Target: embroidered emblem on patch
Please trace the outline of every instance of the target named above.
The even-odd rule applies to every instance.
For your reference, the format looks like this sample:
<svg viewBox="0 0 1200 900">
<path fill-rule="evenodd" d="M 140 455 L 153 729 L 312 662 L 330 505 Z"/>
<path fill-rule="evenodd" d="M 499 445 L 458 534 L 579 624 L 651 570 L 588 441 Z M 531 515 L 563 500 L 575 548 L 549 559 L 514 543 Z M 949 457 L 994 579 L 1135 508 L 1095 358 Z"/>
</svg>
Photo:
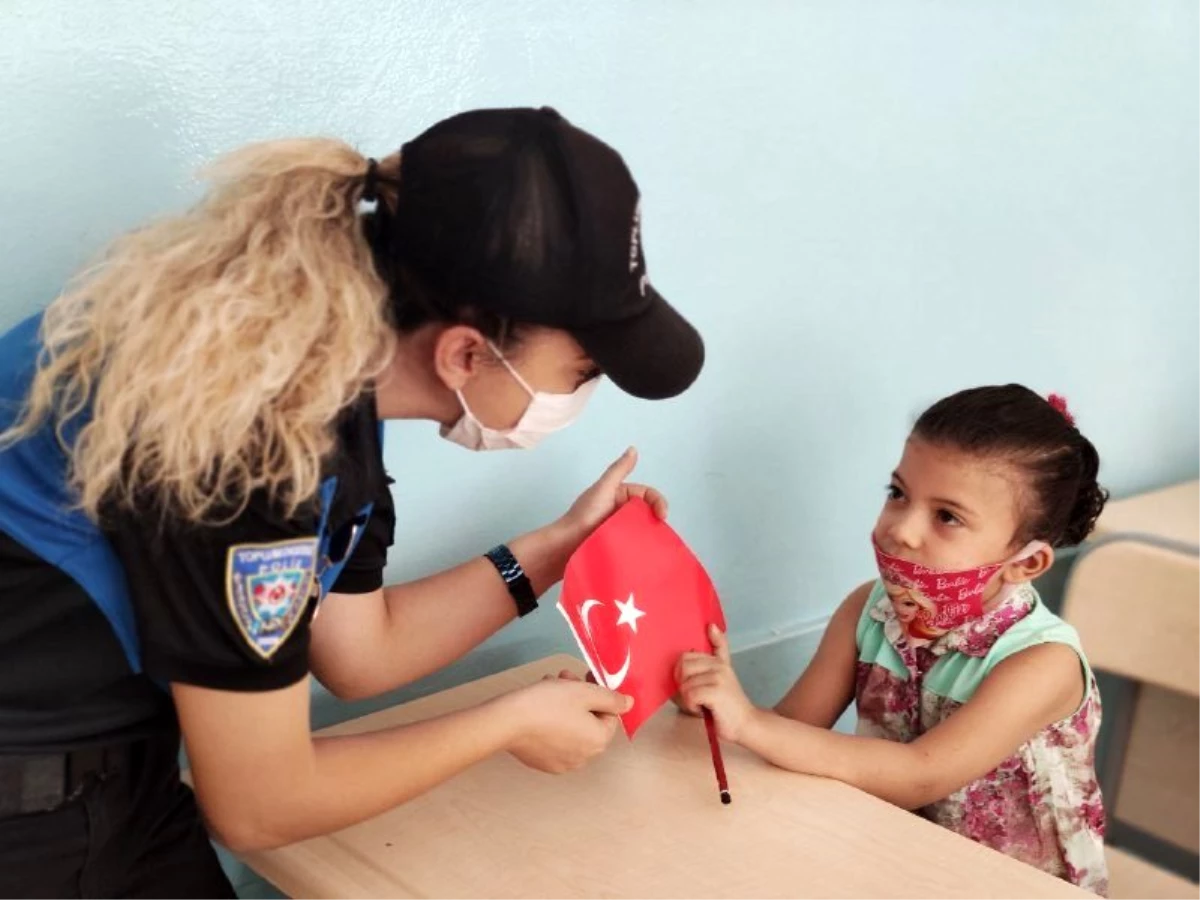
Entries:
<svg viewBox="0 0 1200 900">
<path fill-rule="evenodd" d="M 237 626 L 252 649 L 264 659 L 269 659 L 292 632 L 302 616 L 313 589 L 319 539 L 313 537 L 266 544 L 243 544 L 230 547 L 227 557 L 226 586 L 227 602 Z"/>
</svg>

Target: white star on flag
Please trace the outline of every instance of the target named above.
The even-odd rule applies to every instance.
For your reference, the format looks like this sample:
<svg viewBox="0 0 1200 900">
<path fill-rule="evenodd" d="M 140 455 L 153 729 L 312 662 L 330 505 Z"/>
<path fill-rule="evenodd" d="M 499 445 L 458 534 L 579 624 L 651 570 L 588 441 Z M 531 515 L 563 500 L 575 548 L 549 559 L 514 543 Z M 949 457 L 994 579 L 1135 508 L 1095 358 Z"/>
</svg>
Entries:
<svg viewBox="0 0 1200 900">
<path fill-rule="evenodd" d="M 646 614 L 636 607 L 634 596 L 631 592 L 628 601 L 615 600 L 615 603 L 619 611 L 618 626 L 623 625 L 628 625 L 634 633 L 637 633 L 637 622 L 638 618 L 642 617 Z"/>
</svg>

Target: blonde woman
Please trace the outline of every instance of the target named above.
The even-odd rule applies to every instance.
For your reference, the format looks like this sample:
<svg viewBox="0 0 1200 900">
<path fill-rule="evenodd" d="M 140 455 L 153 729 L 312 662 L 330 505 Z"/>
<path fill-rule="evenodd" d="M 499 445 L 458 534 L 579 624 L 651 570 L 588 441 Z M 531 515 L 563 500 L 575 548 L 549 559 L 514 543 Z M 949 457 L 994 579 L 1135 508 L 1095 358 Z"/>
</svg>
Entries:
<svg viewBox="0 0 1200 900">
<path fill-rule="evenodd" d="M 195 209 L 126 236 L 46 310 L 0 337 L 0 533 L 0 894 L 26 896 L 230 896 L 191 793 L 180 783 L 176 760 L 182 732 L 204 821 L 221 842 L 242 850 L 280 845 L 350 825 L 418 795 L 491 754 L 506 750 L 531 767 L 556 772 L 578 767 L 606 746 L 629 699 L 592 684 L 550 680 L 460 713 L 369 735 L 313 740 L 309 720 L 310 673 L 341 698 L 375 695 L 429 674 L 464 654 L 515 617 L 532 612 L 580 541 L 630 496 L 644 496 L 664 515 L 664 498 L 627 480 L 636 459 L 627 452 L 554 523 L 421 581 L 384 587 L 383 570 L 396 516 L 382 461 L 382 419 L 425 419 L 440 423 L 442 436 L 472 449 L 527 448 L 576 419 L 602 375 L 635 397 L 668 398 L 688 388 L 704 362 L 700 336 L 649 286 L 641 247 L 637 188 L 618 154 L 547 108 L 472 111 L 441 122 L 378 164 L 335 140 L 276 141 L 238 151 L 216 168 L 214 188 Z M 467 518 L 486 493 L 445 514 Z"/>
</svg>

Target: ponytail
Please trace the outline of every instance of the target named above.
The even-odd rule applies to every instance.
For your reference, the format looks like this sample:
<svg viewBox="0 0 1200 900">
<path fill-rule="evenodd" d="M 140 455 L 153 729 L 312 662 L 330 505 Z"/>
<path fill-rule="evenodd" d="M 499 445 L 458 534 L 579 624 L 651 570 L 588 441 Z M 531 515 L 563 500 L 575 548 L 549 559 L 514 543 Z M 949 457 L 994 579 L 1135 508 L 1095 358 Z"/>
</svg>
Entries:
<svg viewBox="0 0 1200 900">
<path fill-rule="evenodd" d="M 110 501 L 129 506 L 146 498 L 188 521 L 228 520 L 243 510 L 252 492 L 263 491 L 289 516 L 318 491 L 323 460 L 334 446 L 333 424 L 339 411 L 360 395 L 389 359 L 393 332 L 387 320 L 387 288 L 376 273 L 357 212 L 369 162 L 348 145 L 331 139 L 270 141 L 248 147 L 221 159 L 209 172 L 214 186 L 198 207 L 118 239 L 95 266 L 81 275 L 44 313 L 37 370 L 21 416 L 0 438 L 0 448 L 29 435 L 50 421 L 65 447 L 66 426 L 75 418 L 82 426 L 70 447 L 70 478 L 82 509 L 96 519 Z"/>
</svg>

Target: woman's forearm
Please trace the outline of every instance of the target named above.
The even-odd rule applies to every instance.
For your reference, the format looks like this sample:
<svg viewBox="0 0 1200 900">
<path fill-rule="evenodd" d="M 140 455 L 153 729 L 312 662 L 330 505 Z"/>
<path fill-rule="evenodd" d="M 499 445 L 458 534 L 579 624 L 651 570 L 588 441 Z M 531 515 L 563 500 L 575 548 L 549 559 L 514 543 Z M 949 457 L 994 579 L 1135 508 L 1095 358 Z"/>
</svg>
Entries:
<svg viewBox="0 0 1200 900">
<path fill-rule="evenodd" d="M 315 672 L 326 687 L 345 700 L 381 694 L 435 672 L 466 654 L 517 617 L 515 602 L 493 564 L 481 556 L 455 567 L 415 581 L 387 587 L 370 595 L 330 595 L 314 625 L 311 658 Z M 512 540 L 508 545 L 529 578 L 538 597 L 561 579 L 566 563 L 579 541 L 565 526 L 553 525 Z"/>
<path fill-rule="evenodd" d="M 271 786 L 272 776 L 234 790 L 227 784 L 212 783 L 222 776 L 198 771 L 197 790 L 206 818 L 219 841 L 240 852 L 272 848 L 347 827 L 412 799 L 504 748 L 512 738 L 512 724 L 500 702 L 493 702 L 423 722 L 366 734 L 313 739 L 307 762 L 290 770 L 285 784 Z"/>
</svg>

